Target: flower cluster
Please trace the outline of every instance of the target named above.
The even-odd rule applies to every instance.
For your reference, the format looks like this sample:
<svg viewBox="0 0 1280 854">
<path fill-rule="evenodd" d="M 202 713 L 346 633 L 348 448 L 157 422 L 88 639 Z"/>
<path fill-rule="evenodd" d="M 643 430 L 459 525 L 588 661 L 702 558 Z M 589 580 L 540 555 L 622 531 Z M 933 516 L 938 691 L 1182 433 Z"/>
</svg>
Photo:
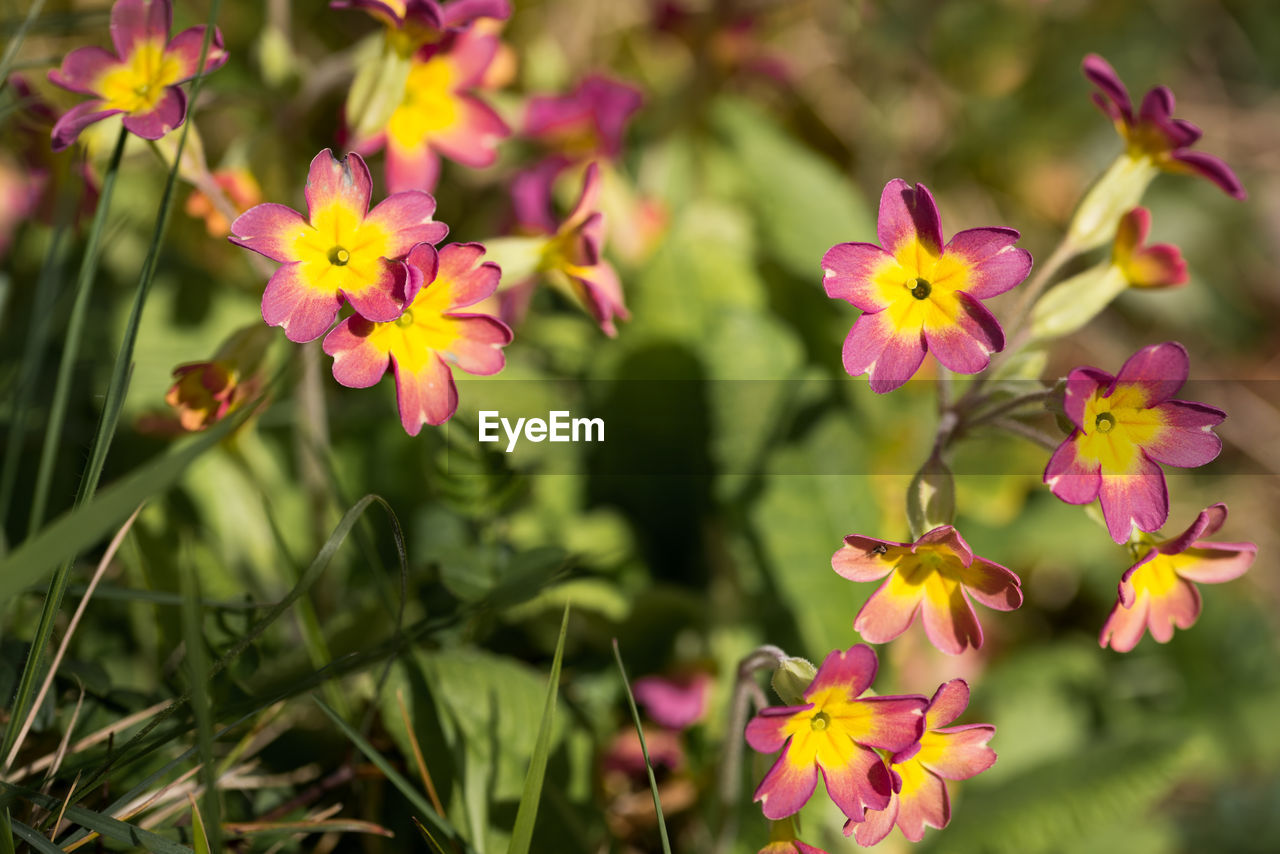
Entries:
<svg viewBox="0 0 1280 854">
<path fill-rule="evenodd" d="M 953 680 L 939 688 L 932 701 L 918 695 L 872 696 L 867 694 L 877 672 L 877 657 L 870 647 L 862 644 L 829 653 L 803 695 L 803 705 L 765 708 L 746 726 L 746 739 L 754 750 L 768 754 L 782 751 L 754 793 L 768 819 L 782 822 L 799 811 L 815 791 L 820 772 L 829 795 L 847 818 L 845 832 L 867 846 L 881 840 L 897 822 L 909 839 L 920 840 L 924 825 L 944 827 L 949 819 L 949 804 L 944 779 L 965 779 L 983 771 L 995 761 L 995 754 L 986 745 L 994 734 L 994 726 L 976 725 L 945 728 L 968 706 L 969 690 L 964 680 Z M 785 843 L 800 851 L 815 850 L 789 836 L 771 843 L 783 852 Z"/>
</svg>

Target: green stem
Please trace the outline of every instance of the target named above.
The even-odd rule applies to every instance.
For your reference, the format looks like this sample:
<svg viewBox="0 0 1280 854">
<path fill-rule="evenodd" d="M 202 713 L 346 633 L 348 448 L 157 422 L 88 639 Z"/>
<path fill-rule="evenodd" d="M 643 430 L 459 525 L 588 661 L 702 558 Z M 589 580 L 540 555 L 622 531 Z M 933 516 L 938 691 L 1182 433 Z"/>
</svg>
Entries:
<svg viewBox="0 0 1280 854">
<path fill-rule="evenodd" d="M 127 137 L 127 131 L 122 127 L 103 181 L 98 203 L 77 281 L 77 290 L 55 386 L 28 524 L 28 536 L 36 532 L 44 522 L 53 470 L 65 420 L 72 375 L 80 346 L 99 260 L 101 239 Z"/>
</svg>

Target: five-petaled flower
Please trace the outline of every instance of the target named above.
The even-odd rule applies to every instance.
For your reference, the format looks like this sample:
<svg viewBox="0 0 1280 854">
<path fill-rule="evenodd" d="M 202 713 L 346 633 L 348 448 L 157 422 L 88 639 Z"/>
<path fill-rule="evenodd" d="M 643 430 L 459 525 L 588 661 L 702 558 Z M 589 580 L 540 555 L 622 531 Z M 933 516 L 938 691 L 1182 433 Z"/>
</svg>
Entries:
<svg viewBox="0 0 1280 854">
<path fill-rule="evenodd" d="M 282 327 L 290 341 L 303 342 L 318 338 L 332 326 L 344 299 L 365 319 L 379 322 L 395 320 L 422 284 L 419 271 L 402 261 L 416 243 L 438 243 L 448 233 L 447 225 L 431 220 L 437 204 L 430 194 L 420 191 L 396 192 L 369 210 L 373 186 L 367 166 L 358 153 L 339 159 L 327 148 L 312 160 L 306 186 L 307 218 L 283 204 L 259 204 L 233 221 L 230 241 L 284 264 L 269 279 L 262 301 L 262 315 L 267 324 Z"/>
<path fill-rule="evenodd" d="M 804 695 L 805 705 L 765 708 L 746 726 L 746 740 L 752 748 L 761 753 L 783 752 L 756 789 L 754 800 L 761 802 L 764 815 L 773 821 L 795 814 L 814 793 L 820 770 L 829 795 L 847 817 L 861 822 L 865 809 L 885 809 L 891 800 L 892 780 L 883 759 L 875 750 L 902 751 L 916 743 L 923 729 L 926 699 L 919 696 L 886 696 L 861 698 L 874 680 L 878 664 L 874 651 L 863 643 L 846 650 L 829 652 Z"/>
<path fill-rule="evenodd" d="M 457 312 L 490 296 L 497 287 L 501 270 L 491 262 L 479 263 L 485 249 L 477 243 L 448 244 L 437 253 L 429 244 L 417 244 L 406 259 L 421 285 L 410 294 L 403 314 L 393 321 L 377 323 L 358 315 L 346 318 L 324 339 L 323 350 L 334 357 L 333 374 L 339 383 L 354 388 L 372 387 L 393 365 L 402 426 L 409 435 L 417 435 L 423 424 L 439 425 L 452 416 L 459 403 L 450 364 L 473 374 L 490 375 L 502 370 L 506 360 L 500 348 L 511 342 L 512 331 L 496 318 L 483 314 Z"/>
<path fill-rule="evenodd" d="M 1129 541 L 1134 524 L 1140 531 L 1157 531 L 1168 518 L 1168 491 L 1160 464 L 1181 467 L 1201 466 L 1217 457 L 1222 442 L 1211 430 L 1226 417 L 1224 412 L 1206 404 L 1173 399 L 1189 374 L 1189 359 L 1181 343 L 1167 342 L 1143 348 L 1128 359 L 1115 377 L 1094 367 L 1073 369 L 1066 382 L 1065 411 L 1075 428 L 1050 458 L 1043 477 L 1054 495 L 1071 504 L 1088 504 L 1098 497 L 1109 533 L 1116 543 Z"/>
<path fill-rule="evenodd" d="M 1159 288 L 1185 284 L 1188 280 L 1187 265 L 1176 246 L 1169 244 L 1144 245 L 1149 232 L 1151 221 L 1150 212 L 1145 208 L 1137 206 L 1122 217 L 1118 226 L 1112 252 L 1112 265 L 1119 269 L 1130 286 L 1141 288 Z"/>
<path fill-rule="evenodd" d="M 201 26 L 186 29 L 170 40 L 171 0 L 116 0 L 111 10 L 110 30 L 116 54 L 96 46 L 78 48 L 65 57 L 60 68 L 49 72 L 50 81 L 65 89 L 95 97 L 69 110 L 57 121 L 51 134 L 54 151 L 68 147 L 89 124 L 122 113 L 124 128 L 138 136 L 155 141 L 184 122 L 188 100 L 178 85 L 196 75 L 206 30 Z M 205 59 L 204 73 L 217 69 L 228 59 L 216 28 Z"/>
<path fill-rule="evenodd" d="M 863 823 L 847 822 L 844 828 L 845 835 L 854 835 L 859 845 L 870 846 L 884 839 L 896 824 L 909 841 L 922 841 L 926 826 L 942 829 L 950 822 L 950 802 L 945 780 L 966 780 L 989 768 L 996 760 L 996 754 L 987 744 L 996 732 L 992 725 L 977 724 L 946 727 L 968 707 L 970 693 L 968 684 L 962 679 L 953 679 L 939 687 L 925 712 L 926 728 L 918 744 L 893 756 L 890 769 L 901 778 L 901 787 L 892 797 L 890 805 L 884 811 L 868 812 Z"/>
<path fill-rule="evenodd" d="M 1007 568 L 977 556 L 953 526 L 946 525 L 931 529 L 913 543 L 890 542 L 859 535 L 845 536 L 845 545 L 832 556 L 832 567 L 840 576 L 856 582 L 875 581 L 888 577 L 859 610 L 852 627 L 871 643 L 885 643 L 903 634 L 922 610 L 925 634 L 940 651 L 958 655 L 970 646 L 981 647 L 984 634 L 968 597 L 1002 612 L 1019 608 L 1023 599 L 1018 576 Z"/>
<path fill-rule="evenodd" d="M 1095 104 L 1111 119 L 1125 142 L 1129 156 L 1135 159 L 1148 158 L 1157 167 L 1166 171 L 1199 175 L 1213 182 L 1231 197 L 1243 200 L 1247 195 L 1234 172 L 1220 158 L 1191 149 L 1202 134 L 1199 128 L 1190 122 L 1171 117 L 1176 103 L 1172 93 L 1166 86 L 1157 86 L 1148 91 L 1135 115 L 1128 90 L 1107 61 L 1096 54 L 1089 54 L 1083 61 L 1083 73 L 1099 90 L 1092 95 Z"/>
<path fill-rule="evenodd" d="M 1028 251 L 1013 246 L 1020 232 L 1004 227 L 975 228 L 959 232 L 944 247 L 940 219 L 933 197 L 921 183 L 914 188 L 900 178 L 886 184 L 880 203 L 877 233 L 880 244 L 846 243 L 834 246 L 823 257 L 824 286 L 829 297 L 846 300 L 864 312 L 856 321 L 844 344 L 843 363 L 850 376 L 869 372 L 871 389 L 880 394 L 897 388 L 914 375 L 929 350 L 946 369 L 971 375 L 988 367 L 990 354 L 1004 348 L 1004 334 L 997 320 L 979 301 L 1004 293 L 1025 280 L 1033 262 Z"/>
<path fill-rule="evenodd" d="M 1201 598 L 1194 583 L 1218 583 L 1232 580 L 1244 574 L 1252 564 L 1256 553 L 1256 545 L 1248 542 L 1234 543 L 1207 542 L 1204 538 L 1214 535 L 1227 518 L 1227 507 L 1219 502 L 1203 510 L 1188 529 L 1175 538 L 1157 543 L 1145 536 L 1140 543 L 1147 550 L 1124 574 L 1119 582 L 1118 599 L 1100 633 L 1099 644 L 1123 653 L 1133 649 L 1148 628 L 1156 642 L 1165 643 L 1171 639 L 1174 627 L 1185 629 L 1193 625 L 1201 611 Z"/>
</svg>

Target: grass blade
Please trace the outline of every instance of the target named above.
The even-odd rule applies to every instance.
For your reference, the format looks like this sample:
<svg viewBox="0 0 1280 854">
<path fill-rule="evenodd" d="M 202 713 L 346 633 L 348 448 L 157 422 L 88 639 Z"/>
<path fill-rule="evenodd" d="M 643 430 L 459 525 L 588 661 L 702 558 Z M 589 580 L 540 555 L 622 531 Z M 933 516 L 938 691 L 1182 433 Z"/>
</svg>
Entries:
<svg viewBox="0 0 1280 854">
<path fill-rule="evenodd" d="M 44 854 L 64 854 L 63 849 L 49 840 L 34 829 L 18 821 L 13 821 L 13 831 L 15 835 L 30 845 L 34 851 Z M 9 851 L 14 850 L 9 847 Z"/>
<path fill-rule="evenodd" d="M 12 65 L 29 29 L 38 16 L 46 0 L 33 0 L 24 19 L 18 28 L 0 60 L 0 87 L 7 83 Z"/>
<path fill-rule="evenodd" d="M 474 854 L 474 850 L 449 823 L 445 817 L 438 814 L 416 788 L 394 768 L 388 760 L 377 751 L 352 727 L 318 697 L 312 697 L 322 710 L 339 728 L 343 733 L 384 775 L 392 784 L 410 803 L 434 830 L 453 843 L 461 845 L 467 854 Z"/>
<path fill-rule="evenodd" d="M 671 850 L 660 800 L 659 791 L 649 757 L 642 727 L 638 711 L 620 652 L 618 641 L 614 637 L 613 642 L 614 654 L 628 701 L 634 724 L 636 728 L 645 762 L 657 819 L 664 854 L 671 854 Z"/>
<path fill-rule="evenodd" d="M 199 580 L 194 571 L 180 571 L 180 584 L 183 596 L 182 623 L 192 702 L 192 708 L 196 722 L 198 753 L 201 765 L 200 771 L 204 788 L 205 811 L 209 816 L 212 832 L 209 838 L 204 841 L 205 850 L 221 851 L 220 804 L 218 798 L 218 769 L 213 752 L 213 726 L 208 688 L 208 662 L 202 629 L 201 613 L 198 602 L 200 597 Z M 193 820 L 202 818 L 193 799 Z M 185 554 L 191 554 L 188 548 L 181 551 Z M 198 840 L 195 847 L 200 851 L 200 845 Z"/>
<path fill-rule="evenodd" d="M 203 819 L 197 803 L 194 797 L 188 792 L 188 799 L 192 812 L 192 829 L 193 847 L 195 854 L 212 854 L 213 849 L 210 844 Z"/>
<path fill-rule="evenodd" d="M 134 825 L 79 806 L 67 805 L 63 816 L 70 821 L 97 833 L 106 839 L 160 854 L 193 854 L 192 849 Z M 33 790 L 0 782 L 0 801 L 5 806 L 17 800 L 29 801 L 54 812 L 62 806 L 62 801 Z"/>
<path fill-rule="evenodd" d="M 527 854 L 530 848 L 547 765 L 557 701 L 561 668 L 570 610 L 566 604 L 553 660 L 545 705 L 528 772 L 524 784 L 514 826 L 508 854 Z"/>
</svg>

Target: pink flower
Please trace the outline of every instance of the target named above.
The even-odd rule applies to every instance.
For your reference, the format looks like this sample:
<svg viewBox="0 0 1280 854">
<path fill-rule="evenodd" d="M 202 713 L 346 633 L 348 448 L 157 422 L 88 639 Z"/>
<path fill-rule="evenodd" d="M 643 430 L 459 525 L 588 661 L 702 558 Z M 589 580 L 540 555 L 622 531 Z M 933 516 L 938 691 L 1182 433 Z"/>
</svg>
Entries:
<svg viewBox="0 0 1280 854">
<path fill-rule="evenodd" d="M 883 759 L 875 750 L 901 751 L 915 744 L 923 730 L 925 699 L 919 696 L 888 696 L 861 698 L 873 682 L 877 668 L 877 657 L 870 647 L 860 643 L 846 651 L 829 652 L 804 695 L 805 705 L 765 708 L 746 726 L 746 740 L 753 749 L 764 754 L 783 751 L 757 788 L 754 799 L 761 802 L 764 815 L 773 821 L 795 814 L 813 794 L 821 771 L 829 795 L 847 817 L 861 822 L 865 809 L 885 809 L 891 800 L 892 782 Z"/>
<path fill-rule="evenodd" d="M 944 684 L 937 690 L 925 712 L 925 730 L 918 744 L 898 753 L 892 759 L 890 770 L 901 778 L 901 788 L 895 791 L 887 808 L 881 811 L 869 811 L 863 822 L 848 821 L 844 827 L 845 836 L 854 835 L 859 845 L 872 846 L 883 840 L 896 824 L 909 841 L 922 841 L 926 826 L 942 829 L 950 822 L 950 806 L 946 780 L 964 780 L 974 776 L 992 766 L 998 757 L 987 745 L 996 732 L 992 725 L 980 724 L 945 727 L 967 709 L 970 693 L 968 685 L 963 679 L 954 679 Z"/>
<path fill-rule="evenodd" d="M 1113 246 L 1112 263 L 1121 270 L 1127 282 L 1132 286 L 1142 288 L 1161 288 L 1184 284 L 1188 281 L 1187 266 L 1176 246 L 1165 244 L 1144 245 L 1148 235 L 1151 221 L 1150 213 L 1146 208 L 1138 207 L 1131 210 L 1121 218 Z"/>
<path fill-rule="evenodd" d="M 1232 170 L 1220 158 L 1191 149 L 1202 134 L 1199 128 L 1190 122 L 1172 117 L 1176 101 L 1168 87 L 1158 86 L 1148 90 L 1135 116 L 1128 91 L 1108 62 L 1096 54 L 1089 54 L 1083 61 L 1083 73 L 1098 88 L 1092 99 L 1102 112 L 1111 118 L 1133 157 L 1149 157 L 1156 166 L 1166 171 L 1198 175 L 1214 183 L 1230 196 L 1239 200 L 1246 198 L 1246 193 Z"/>
<path fill-rule="evenodd" d="M 511 16 L 510 0 L 454 0 L 445 4 L 434 0 L 331 0 L 329 8 L 338 9 L 354 8 L 363 10 L 384 24 L 402 40 L 402 44 L 410 50 L 434 40 L 449 31 L 462 28 L 479 18 L 505 20 Z"/>
<path fill-rule="evenodd" d="M 52 129 L 53 150 L 67 148 L 88 125 L 113 115 L 124 114 L 123 127 L 138 136 L 155 141 L 182 124 L 186 114 L 186 96 L 178 85 L 196 75 L 206 27 L 191 27 L 170 40 L 171 8 L 169 0 L 117 0 L 112 7 L 110 28 L 116 54 L 98 47 L 80 47 L 65 57 L 60 68 L 49 72 L 50 81 L 66 90 L 95 96 L 64 114 Z M 220 67 L 228 58 L 216 28 L 204 65 L 205 74 Z"/>
<path fill-rule="evenodd" d="M 402 262 L 415 244 L 440 242 L 448 232 L 447 225 L 431 220 L 436 206 L 433 196 L 421 191 L 396 192 L 369 211 L 373 185 L 366 164 L 357 153 L 338 160 L 327 148 L 311 161 L 306 188 L 308 218 L 286 206 L 272 203 L 257 205 L 232 222 L 230 241 L 283 264 L 267 283 L 262 302 L 263 319 L 270 325 L 282 327 L 290 341 L 310 341 L 323 335 L 333 324 L 344 299 L 361 316 L 373 322 L 394 321 L 422 285 L 418 271 Z"/>
<path fill-rule="evenodd" d="M 1118 599 L 1100 633 L 1099 644 L 1123 653 L 1133 649 L 1148 628 L 1156 642 L 1165 643 L 1171 639 L 1174 627 L 1185 629 L 1193 625 L 1201 611 L 1201 598 L 1194 583 L 1220 583 L 1238 578 L 1250 568 L 1256 555 L 1256 545 L 1252 543 L 1217 543 L 1203 540 L 1219 531 L 1227 516 L 1227 506 L 1219 502 L 1203 510 L 1189 528 L 1177 537 L 1158 543 L 1144 537 L 1145 554 L 1121 576 L 1118 591 Z"/>
<path fill-rule="evenodd" d="M 1023 599 L 1018 576 L 1004 567 L 975 555 L 956 529 L 948 524 L 927 532 L 914 543 L 900 543 L 856 535 L 846 536 L 845 545 L 832 556 L 832 567 L 840 576 L 856 582 L 875 581 L 888 577 L 859 610 L 852 627 L 871 643 L 885 643 L 903 634 L 921 611 L 926 635 L 938 650 L 958 655 L 970 646 L 982 647 L 983 631 L 971 604 L 970 597 L 991 608 L 1003 611 L 1018 609 Z"/>
<path fill-rule="evenodd" d="M 637 703 L 644 707 L 650 718 L 662 726 L 674 730 L 683 730 L 702 718 L 705 713 L 711 685 L 711 677 L 708 673 L 699 672 L 676 678 L 669 678 L 658 676 L 647 676 L 636 680 L 633 686 L 633 693 Z"/>
<path fill-rule="evenodd" d="M 844 343 L 843 363 L 850 376 L 869 372 L 871 389 L 880 394 L 901 387 L 917 370 L 930 350 L 943 366 L 958 373 L 973 374 L 988 367 L 990 354 L 1004 348 L 1004 333 L 997 320 L 979 301 L 1008 291 L 1025 279 L 1033 263 L 1028 251 L 1012 247 L 1020 234 L 1012 228 L 995 227 L 971 229 L 957 233 L 944 247 L 939 214 L 932 196 L 922 183 L 913 188 L 900 178 L 887 183 L 881 198 L 877 231 L 880 244 L 846 243 L 834 246 L 823 258 L 824 285 L 830 298 L 845 300 L 863 311 Z"/>
<path fill-rule="evenodd" d="M 1087 504 L 1099 498 L 1110 535 L 1117 544 L 1129 541 L 1133 526 L 1148 532 L 1158 530 L 1168 518 L 1168 492 L 1160 464 L 1191 468 L 1214 460 L 1221 450 L 1221 441 L 1211 430 L 1226 417 L 1223 411 L 1205 404 L 1172 399 L 1189 374 L 1189 360 L 1184 347 L 1174 341 L 1143 348 L 1128 359 L 1115 377 L 1091 366 L 1072 370 L 1066 382 L 1065 412 L 1076 427 L 1049 460 L 1043 479 L 1055 495 L 1070 504 Z"/>
<path fill-rule="evenodd" d="M 409 293 L 403 313 L 391 322 L 374 322 L 358 315 L 346 318 L 324 339 L 323 350 L 334 357 L 333 374 L 338 382 L 353 389 L 374 386 L 390 367 L 394 370 L 401 423 L 408 434 L 416 437 L 423 424 L 439 425 L 451 417 L 459 404 L 450 365 L 473 374 L 492 375 L 504 368 L 505 359 L 501 349 L 512 340 L 511 330 L 497 319 L 484 314 L 457 312 L 490 296 L 496 288 L 501 274 L 495 263 L 479 263 L 485 248 L 475 243 L 450 244 L 438 253 L 427 243 L 415 245 L 406 262 L 417 273 L 411 280 L 422 284 Z"/>
</svg>

